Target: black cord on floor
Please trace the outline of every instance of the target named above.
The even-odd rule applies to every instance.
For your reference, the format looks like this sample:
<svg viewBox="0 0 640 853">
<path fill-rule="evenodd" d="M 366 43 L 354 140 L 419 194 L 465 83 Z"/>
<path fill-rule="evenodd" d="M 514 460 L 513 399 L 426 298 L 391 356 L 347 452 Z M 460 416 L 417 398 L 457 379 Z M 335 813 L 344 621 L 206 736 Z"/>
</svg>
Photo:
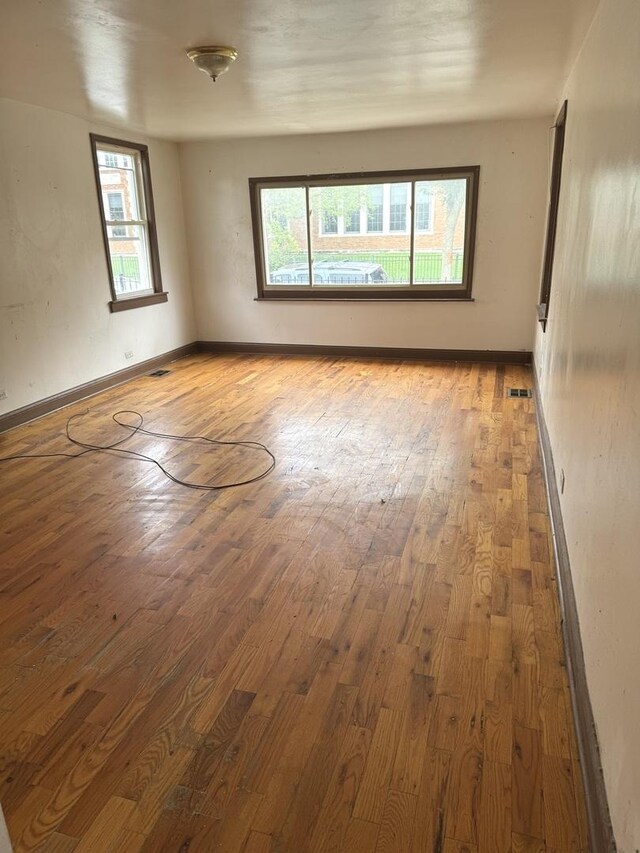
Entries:
<svg viewBox="0 0 640 853">
<path fill-rule="evenodd" d="M 78 458 L 86 454 L 98 451 L 119 453 L 131 458 L 152 463 L 159 468 L 166 477 L 177 484 L 190 488 L 208 491 L 214 491 L 232 488 L 253 483 L 262 479 L 274 470 L 276 463 L 275 455 L 263 444 L 255 441 L 236 441 L 212 439 L 204 436 L 182 436 L 157 432 L 145 429 L 143 416 L 135 410 L 121 410 L 112 415 L 113 421 L 123 428 L 130 430 L 129 434 L 114 443 L 106 445 L 98 445 L 83 441 L 71 435 L 70 424 L 76 419 L 84 416 L 87 412 L 78 413 L 68 418 L 65 429 L 66 438 L 73 444 L 84 449 L 77 453 L 65 453 L 23 454 L 0 457 L 0 463 L 21 459 L 66 457 L 64 458 Z M 270 457 L 271 461 L 268 467 L 261 473 L 245 480 L 219 484 L 201 484 L 185 481 L 173 475 L 156 458 L 119 446 L 139 433 L 177 441 L 202 442 L 220 446 L 228 446 L 243 447 L 264 452 Z M 127 414 L 135 415 L 140 421 L 136 424 L 125 423 L 118 417 Z"/>
</svg>

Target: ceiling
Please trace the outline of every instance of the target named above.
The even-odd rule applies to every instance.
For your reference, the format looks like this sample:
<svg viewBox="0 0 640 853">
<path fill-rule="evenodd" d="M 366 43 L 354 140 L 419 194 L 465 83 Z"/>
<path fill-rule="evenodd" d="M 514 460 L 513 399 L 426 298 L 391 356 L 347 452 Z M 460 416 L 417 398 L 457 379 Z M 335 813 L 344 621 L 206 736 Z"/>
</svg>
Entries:
<svg viewBox="0 0 640 853">
<path fill-rule="evenodd" d="M 0 7 L 0 96 L 45 106 L 104 123 L 175 140 L 334 131 L 550 114 L 599 0 L 2 0 Z M 184 49 L 201 44 L 227 44 L 237 48 L 240 56 L 229 72 L 214 84 L 187 59 Z"/>
</svg>

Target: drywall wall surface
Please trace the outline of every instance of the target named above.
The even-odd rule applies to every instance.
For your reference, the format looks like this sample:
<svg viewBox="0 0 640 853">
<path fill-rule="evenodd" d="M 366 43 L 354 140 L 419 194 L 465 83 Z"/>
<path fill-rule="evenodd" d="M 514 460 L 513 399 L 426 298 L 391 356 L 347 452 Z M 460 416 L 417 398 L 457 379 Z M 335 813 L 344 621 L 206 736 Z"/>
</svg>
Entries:
<svg viewBox="0 0 640 853">
<path fill-rule="evenodd" d="M 531 350 L 533 343 L 532 317 L 535 313 L 545 207 L 547 163 L 547 129 L 551 120 L 534 119 L 368 132 L 180 144 L 180 151 L 192 277 L 199 339 L 213 340 L 346 345 L 509 350 Z M 257 302 L 248 177 L 425 168 L 480 164 L 481 170 L 473 293 L 474 303 L 341 302 Z"/>
<path fill-rule="evenodd" d="M 566 87 L 568 111 L 555 260 L 547 332 L 537 332 L 536 355 L 544 410 L 552 445 L 557 476 L 564 470 L 566 481 L 561 500 L 581 629 L 587 673 L 614 829 L 621 853 L 634 853 L 640 846 L 640 268 L 640 4 L 634 0 L 603 0 Z"/>
<path fill-rule="evenodd" d="M 109 133 L 109 129 L 54 111 L 0 98 L 0 390 L 7 394 L 0 402 L 1 414 L 191 342 L 195 336 L 177 149 L 174 144 L 135 137 L 132 141 L 147 142 L 149 148 L 163 285 L 169 294 L 169 302 L 113 314 L 109 312 L 110 291 L 88 132 Z"/>
</svg>

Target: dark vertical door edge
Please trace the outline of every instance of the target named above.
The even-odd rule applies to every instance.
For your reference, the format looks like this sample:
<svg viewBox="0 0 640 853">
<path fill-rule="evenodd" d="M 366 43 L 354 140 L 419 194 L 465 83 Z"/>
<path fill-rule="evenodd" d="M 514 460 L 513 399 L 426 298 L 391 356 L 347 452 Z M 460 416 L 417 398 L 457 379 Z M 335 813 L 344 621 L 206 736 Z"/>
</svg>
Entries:
<svg viewBox="0 0 640 853">
<path fill-rule="evenodd" d="M 553 269 L 561 180 L 567 110 L 568 102 L 565 100 L 555 122 L 555 129 L 548 215 L 541 288 L 539 302 L 537 307 L 538 319 L 545 331 L 548 318 Z"/>
</svg>

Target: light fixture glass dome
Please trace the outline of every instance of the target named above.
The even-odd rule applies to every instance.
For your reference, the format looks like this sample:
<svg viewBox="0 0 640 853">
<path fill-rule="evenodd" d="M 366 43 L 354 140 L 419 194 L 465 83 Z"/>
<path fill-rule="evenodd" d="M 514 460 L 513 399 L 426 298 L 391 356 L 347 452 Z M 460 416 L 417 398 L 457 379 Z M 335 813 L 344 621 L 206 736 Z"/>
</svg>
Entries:
<svg viewBox="0 0 640 853">
<path fill-rule="evenodd" d="M 203 46 L 190 49 L 187 51 L 187 55 L 199 69 L 208 75 L 214 82 L 219 76 L 227 71 L 232 63 L 237 57 L 237 52 L 234 48 L 223 46 Z"/>
</svg>

